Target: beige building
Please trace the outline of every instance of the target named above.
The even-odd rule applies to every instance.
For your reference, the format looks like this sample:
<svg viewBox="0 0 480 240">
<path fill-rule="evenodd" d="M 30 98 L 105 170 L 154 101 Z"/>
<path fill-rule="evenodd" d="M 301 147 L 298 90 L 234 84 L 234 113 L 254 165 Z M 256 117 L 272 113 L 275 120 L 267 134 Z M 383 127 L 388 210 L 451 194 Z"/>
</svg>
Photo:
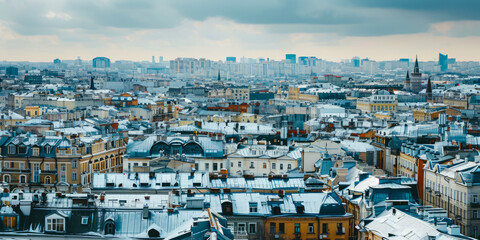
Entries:
<svg viewBox="0 0 480 240">
<path fill-rule="evenodd" d="M 288 146 L 258 145 L 247 145 L 242 148 L 237 149 L 237 151 L 231 154 L 227 155 L 227 168 L 230 175 L 236 176 L 246 174 L 251 174 L 257 176 L 266 176 L 270 174 L 283 174 L 298 167 L 299 159 L 301 159 L 301 153 L 300 149 L 290 151 Z"/>
<path fill-rule="evenodd" d="M 464 160 L 458 160 L 451 165 L 443 166 L 437 164 L 427 163 L 425 170 L 425 178 L 424 205 L 443 208 L 448 211 L 448 216 L 454 220 L 454 223 L 460 227 L 462 234 L 479 239 L 480 218 L 479 214 L 480 208 L 480 187 L 479 183 L 480 177 L 480 163 Z"/>
<path fill-rule="evenodd" d="M 396 112 L 398 103 L 397 96 L 389 93 L 388 91 L 382 90 L 368 97 L 357 99 L 357 109 L 358 109 L 365 113 L 378 112 Z"/>
</svg>

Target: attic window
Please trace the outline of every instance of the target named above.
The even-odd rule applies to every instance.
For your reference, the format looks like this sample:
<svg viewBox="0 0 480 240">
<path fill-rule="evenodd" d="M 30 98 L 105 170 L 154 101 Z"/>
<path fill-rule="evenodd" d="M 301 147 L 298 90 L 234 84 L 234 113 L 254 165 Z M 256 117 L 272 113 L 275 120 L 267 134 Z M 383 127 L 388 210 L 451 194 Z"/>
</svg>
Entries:
<svg viewBox="0 0 480 240">
<path fill-rule="evenodd" d="M 20 146 L 19 149 L 19 154 L 25 154 L 27 150 L 28 149 L 24 146 Z"/>
<path fill-rule="evenodd" d="M 281 214 L 281 210 L 280 206 L 272 206 L 272 214 L 276 215 L 280 215 Z"/>
<path fill-rule="evenodd" d="M 15 154 L 16 150 L 16 146 L 14 145 L 10 145 L 8 148 L 8 154 Z"/>
<path fill-rule="evenodd" d="M 65 230 L 65 219 L 59 216 L 53 216 L 49 218 L 48 216 L 46 219 L 46 231 L 57 232 L 64 232 Z"/>
<path fill-rule="evenodd" d="M 46 154 L 50 154 L 51 148 L 51 147 L 47 145 L 46 147 L 45 145 L 45 152 Z"/>
<path fill-rule="evenodd" d="M 88 224 L 88 217 L 87 216 L 83 216 L 81 220 L 81 224 L 84 225 Z"/>
</svg>

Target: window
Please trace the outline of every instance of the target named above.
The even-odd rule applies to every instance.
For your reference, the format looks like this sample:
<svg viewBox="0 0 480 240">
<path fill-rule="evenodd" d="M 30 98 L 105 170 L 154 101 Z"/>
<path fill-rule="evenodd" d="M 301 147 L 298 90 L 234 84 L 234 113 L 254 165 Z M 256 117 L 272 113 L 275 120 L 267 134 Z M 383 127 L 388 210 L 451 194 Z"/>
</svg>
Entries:
<svg viewBox="0 0 480 240">
<path fill-rule="evenodd" d="M 254 162 L 250 162 L 250 168 L 254 168 Z"/>
<path fill-rule="evenodd" d="M 300 233 L 300 223 L 295 223 L 294 228 L 294 232 L 296 233 Z"/>
<path fill-rule="evenodd" d="M 8 154 L 15 154 L 16 150 L 16 149 L 15 145 L 10 145 L 8 148 Z"/>
<path fill-rule="evenodd" d="M 308 226 L 308 233 L 314 233 L 314 224 L 313 223 L 309 223 Z"/>
<path fill-rule="evenodd" d="M 46 176 L 44 180 L 44 183 L 47 184 L 51 184 L 51 180 L 50 176 Z"/>
<path fill-rule="evenodd" d="M 77 172 L 72 172 L 72 181 L 76 181 L 77 179 Z"/>
<path fill-rule="evenodd" d="M 72 160 L 72 168 L 75 169 L 77 168 L 77 160 Z"/>
<path fill-rule="evenodd" d="M 205 163 L 205 170 L 209 171 L 209 163 Z"/>
<path fill-rule="evenodd" d="M 16 229 L 16 227 L 17 221 L 16 216 L 12 216 L 10 217 L 4 217 L 4 229 Z"/>
<path fill-rule="evenodd" d="M 218 169 L 218 163 L 213 163 L 213 171 L 217 171 Z"/>
<path fill-rule="evenodd" d="M 231 161 L 230 167 L 233 168 L 234 167 L 234 163 L 232 162 Z"/>
<path fill-rule="evenodd" d="M 255 202 L 251 202 L 250 201 L 249 206 L 250 213 L 256 213 L 258 210 L 257 203 Z"/>
<path fill-rule="evenodd" d="M 287 167 L 288 170 L 292 169 L 291 168 L 291 164 L 288 164 Z"/>
<path fill-rule="evenodd" d="M 20 170 L 24 170 L 25 168 L 25 163 L 21 162 L 20 164 L 19 162 L 19 166 Z"/>
<path fill-rule="evenodd" d="M 88 224 L 88 217 L 87 216 L 83 216 L 81 220 L 81 224 L 84 225 Z"/>
<path fill-rule="evenodd" d="M 51 148 L 49 145 L 46 145 L 45 148 L 45 152 L 46 154 L 50 154 Z"/>
<path fill-rule="evenodd" d="M 44 167 L 45 171 L 49 171 L 50 169 L 50 164 L 49 163 L 45 163 Z"/>
<path fill-rule="evenodd" d="M 10 175 L 5 175 L 3 176 L 3 180 L 5 183 L 9 183 L 10 181 Z"/>
<path fill-rule="evenodd" d="M 65 182 L 66 182 L 66 174 L 67 176 L 66 164 L 61 164 L 60 167 L 60 181 Z"/>
<path fill-rule="evenodd" d="M 263 163 L 263 168 L 266 169 L 267 167 L 267 163 Z"/>
<path fill-rule="evenodd" d="M 272 163 L 272 169 L 276 169 L 276 163 Z"/>
<path fill-rule="evenodd" d="M 323 223 L 322 226 L 322 233 L 324 234 L 328 234 L 328 223 Z"/>
<path fill-rule="evenodd" d="M 280 164 L 279 166 L 280 170 L 283 170 L 283 164 Z"/>
<path fill-rule="evenodd" d="M 49 218 L 47 216 L 46 223 L 46 231 L 60 232 L 64 232 L 65 230 L 65 223 L 64 219 L 59 217 L 55 217 Z"/>
<path fill-rule="evenodd" d="M 33 166 L 33 181 L 34 183 L 38 183 L 40 180 L 40 163 L 34 163 Z"/>
<path fill-rule="evenodd" d="M 237 232 L 240 233 L 245 233 L 246 231 L 246 224 L 244 223 L 239 223 L 237 227 Z"/>
<path fill-rule="evenodd" d="M 27 150 L 28 149 L 24 146 L 20 146 L 19 149 L 19 154 L 26 154 Z"/>
<path fill-rule="evenodd" d="M 276 232 L 276 223 L 272 222 L 270 224 L 270 232 L 271 234 L 275 234 Z"/>
<path fill-rule="evenodd" d="M 473 195 L 473 203 L 478 203 L 478 195 Z"/>
<path fill-rule="evenodd" d="M 26 176 L 25 175 L 21 175 L 19 179 L 19 182 L 22 183 L 26 183 Z"/>
<path fill-rule="evenodd" d="M 242 167 L 242 164 L 241 163 L 243 162 L 239 161 L 238 162 L 238 167 Z"/>
<path fill-rule="evenodd" d="M 4 165 L 5 168 L 10 168 L 10 162 L 5 162 Z"/>
<path fill-rule="evenodd" d="M 256 223 L 249 223 L 249 232 L 250 234 L 254 234 L 256 233 L 256 229 L 257 225 Z"/>
<path fill-rule="evenodd" d="M 35 156 L 39 156 L 39 149 L 37 148 L 33 148 L 33 150 L 31 151 L 33 151 L 32 155 Z"/>
<path fill-rule="evenodd" d="M 113 221 L 111 220 L 107 220 L 107 222 L 105 224 L 105 235 L 114 235 L 115 233 L 115 225 Z"/>
<path fill-rule="evenodd" d="M 285 224 L 283 223 L 279 223 L 279 233 L 283 234 L 284 232 L 285 234 Z"/>
<path fill-rule="evenodd" d="M 337 223 L 337 234 L 344 234 L 344 230 L 343 225 L 342 223 Z"/>
<path fill-rule="evenodd" d="M 473 219 L 477 219 L 478 217 L 478 211 L 477 210 L 473 210 L 472 213 L 472 217 Z"/>
</svg>

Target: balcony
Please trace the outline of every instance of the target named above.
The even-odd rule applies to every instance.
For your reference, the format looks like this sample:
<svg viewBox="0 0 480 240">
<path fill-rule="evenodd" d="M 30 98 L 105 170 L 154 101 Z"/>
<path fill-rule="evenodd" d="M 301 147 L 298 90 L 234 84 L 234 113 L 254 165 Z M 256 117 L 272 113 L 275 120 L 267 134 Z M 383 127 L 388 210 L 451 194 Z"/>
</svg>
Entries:
<svg viewBox="0 0 480 240">
<path fill-rule="evenodd" d="M 470 203 L 469 206 L 471 208 L 479 208 L 480 207 L 480 203 Z"/>
<path fill-rule="evenodd" d="M 234 238 L 237 239 L 248 239 L 248 233 L 245 231 L 234 231 L 233 234 L 234 234 Z"/>
<path fill-rule="evenodd" d="M 9 168 L 3 168 L 2 171 L 2 173 L 29 173 L 31 172 L 30 169 L 25 169 Z"/>
<path fill-rule="evenodd" d="M 43 175 L 55 175 L 57 174 L 57 170 L 42 170 L 40 174 Z"/>
</svg>

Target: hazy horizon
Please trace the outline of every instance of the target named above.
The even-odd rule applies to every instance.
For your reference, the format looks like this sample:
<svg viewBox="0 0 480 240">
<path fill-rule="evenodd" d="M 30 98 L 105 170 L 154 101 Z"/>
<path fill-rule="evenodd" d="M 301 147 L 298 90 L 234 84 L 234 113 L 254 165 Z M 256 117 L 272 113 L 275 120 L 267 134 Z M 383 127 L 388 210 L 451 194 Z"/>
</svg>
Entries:
<svg viewBox="0 0 480 240">
<path fill-rule="evenodd" d="M 181 57 L 204 58 L 224 61 L 226 56 L 254 58 L 262 57 L 283 60 L 286 53 L 294 53 L 298 56 L 314 56 L 331 61 L 339 61 L 357 56 L 378 61 L 406 58 L 413 59 L 417 54 L 420 61 L 435 61 L 440 51 L 459 61 L 480 61 L 480 55 L 480 1 L 439 1 L 427 0 L 419 2 L 414 0 L 396 1 L 371 0 L 363 1 L 348 0 L 332 1 L 319 1 L 307 0 L 301 1 L 278 0 L 225 2 L 216 0 L 194 1 L 146 1 L 103 0 L 67 1 L 57 0 L 45 1 L 18 0 L 14 1 L 0 0 L 0 59 L 11 61 L 49 62 L 56 58 L 65 59 L 75 59 L 78 55 L 83 59 L 91 59 L 98 56 L 104 56 L 114 60 L 118 59 L 140 61 L 149 60 L 153 56 L 163 56 L 166 60 Z"/>
</svg>

